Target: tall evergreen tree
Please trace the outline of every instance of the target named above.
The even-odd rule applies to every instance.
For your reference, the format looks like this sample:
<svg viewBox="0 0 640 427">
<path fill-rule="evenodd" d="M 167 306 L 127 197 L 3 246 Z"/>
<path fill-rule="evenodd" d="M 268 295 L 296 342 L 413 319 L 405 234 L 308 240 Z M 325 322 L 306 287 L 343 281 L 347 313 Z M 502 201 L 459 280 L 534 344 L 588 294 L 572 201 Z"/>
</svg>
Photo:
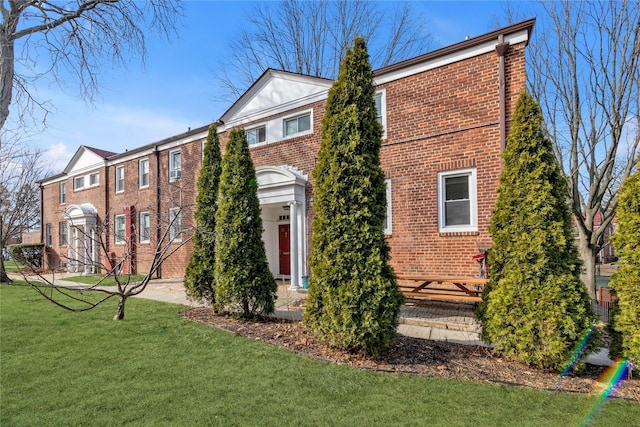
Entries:
<svg viewBox="0 0 640 427">
<path fill-rule="evenodd" d="M 265 315 L 274 312 L 277 285 L 268 265 L 262 234 L 263 228 L 257 192 L 257 180 L 245 133 L 243 129 L 234 129 L 230 133 L 222 163 L 222 167 L 218 197 L 218 209 L 216 219 L 215 238 L 216 252 L 214 274 L 216 307 L 220 310 L 240 312 L 242 316 L 248 318 L 257 315 Z"/>
<path fill-rule="evenodd" d="M 619 258 L 619 267 L 614 274 L 609 285 L 614 289 L 617 298 L 612 328 L 614 332 L 614 342 L 618 344 L 618 349 L 613 348 L 610 354 L 614 357 L 622 356 L 633 362 L 636 366 L 640 364 L 640 174 L 637 169 L 635 173 L 625 180 L 619 191 L 618 199 L 617 230 L 612 240 Z"/>
<path fill-rule="evenodd" d="M 525 90 L 517 102 L 503 158 L 503 166 L 497 200 L 491 220 L 490 230 L 494 245 L 489 255 L 491 274 L 478 314 L 482 324 L 483 338 L 495 344 L 498 352 L 524 363 L 547 369 L 561 369 L 569 359 L 575 347 L 592 329 L 593 318 L 588 295 L 579 277 L 581 265 L 573 238 L 571 218 L 566 199 L 566 181 L 557 162 L 550 142 L 545 135 L 543 119 L 538 103 Z M 597 347 L 598 338 L 593 334 L 584 354 Z"/>
<path fill-rule="evenodd" d="M 205 143 L 203 162 L 197 185 L 198 191 L 196 199 L 195 220 L 196 225 L 193 237 L 193 249 L 190 260 L 185 271 L 184 282 L 187 296 L 191 299 L 198 301 L 206 301 L 213 304 L 215 299 L 214 269 L 215 255 L 215 232 L 218 190 L 221 170 L 221 155 L 216 126 L 212 124 L 209 128 L 207 139 Z"/>
<path fill-rule="evenodd" d="M 386 195 L 384 178 L 379 159 L 382 129 L 376 118 L 372 72 L 364 39 L 358 38 L 342 62 L 339 76 L 329 92 L 322 128 L 322 140 L 317 165 L 313 171 L 315 199 L 309 289 L 304 320 L 316 336 L 334 346 L 376 356 L 388 346 L 396 333 L 402 296 L 398 288 L 393 270 L 388 264 L 389 250 L 383 232 L 386 209 Z"/>
</svg>

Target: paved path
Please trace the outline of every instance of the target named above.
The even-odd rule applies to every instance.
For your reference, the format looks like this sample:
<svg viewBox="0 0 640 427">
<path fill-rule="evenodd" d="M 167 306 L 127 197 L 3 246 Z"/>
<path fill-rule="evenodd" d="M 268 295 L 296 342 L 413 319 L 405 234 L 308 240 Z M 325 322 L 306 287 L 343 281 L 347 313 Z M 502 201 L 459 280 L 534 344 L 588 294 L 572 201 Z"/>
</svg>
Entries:
<svg viewBox="0 0 640 427">
<path fill-rule="evenodd" d="M 472 305 L 430 301 L 420 302 L 408 301 L 401 309 L 398 332 L 407 336 L 435 340 L 441 340 L 463 344 L 474 345 L 485 345 L 479 338 L 480 327 L 475 319 Z M 182 280 L 174 279 L 156 279 L 149 283 L 146 290 L 136 297 L 189 306 L 198 306 L 202 305 L 187 299 Z M 278 281 L 278 297 L 276 301 L 274 316 L 282 319 L 301 320 L 306 298 L 306 290 L 291 291 L 288 287 L 289 283 L 285 281 Z M 608 357 L 608 349 L 602 349 L 597 353 L 590 355 L 587 359 L 588 363 L 604 366 L 609 366 L 613 363 Z M 76 282 L 65 281 L 64 278 L 74 274 L 60 273 L 55 276 L 56 283 L 65 286 L 79 286 Z M 22 278 L 14 275 L 17 280 Z"/>
</svg>

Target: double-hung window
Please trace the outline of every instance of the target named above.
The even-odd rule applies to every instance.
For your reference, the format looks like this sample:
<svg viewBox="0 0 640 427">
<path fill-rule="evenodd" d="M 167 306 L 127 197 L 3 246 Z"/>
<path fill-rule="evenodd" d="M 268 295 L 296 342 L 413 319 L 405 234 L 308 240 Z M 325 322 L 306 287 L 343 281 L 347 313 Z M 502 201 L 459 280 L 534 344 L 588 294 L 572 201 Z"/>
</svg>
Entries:
<svg viewBox="0 0 640 427">
<path fill-rule="evenodd" d="M 45 226 L 45 231 L 46 245 L 48 246 L 52 246 L 52 225 L 51 223 L 47 223 Z"/>
<path fill-rule="evenodd" d="M 118 192 L 123 192 L 124 190 L 125 181 L 124 176 L 124 165 L 121 165 L 116 167 L 115 172 L 115 191 Z"/>
<path fill-rule="evenodd" d="M 169 177 L 170 181 L 180 180 L 181 176 L 181 150 L 176 150 L 169 153 Z"/>
<path fill-rule="evenodd" d="M 385 180 L 386 194 L 386 212 L 384 226 L 384 235 L 388 235 L 392 234 L 392 203 L 391 182 L 390 178 Z"/>
<path fill-rule="evenodd" d="M 115 228 L 114 231 L 114 240 L 116 244 L 126 244 L 126 220 L 125 215 L 116 215 L 114 219 Z"/>
<path fill-rule="evenodd" d="M 80 177 L 75 177 L 73 181 L 74 185 L 74 191 L 81 190 L 84 188 L 85 177 L 83 176 L 78 176 Z"/>
<path fill-rule="evenodd" d="M 439 228 L 439 232 L 456 232 L 477 231 L 477 199 L 476 168 L 442 172 L 438 173 L 438 206 Z"/>
<path fill-rule="evenodd" d="M 266 142 L 266 126 L 261 126 L 246 130 L 246 134 L 249 147 L 250 146 Z"/>
<path fill-rule="evenodd" d="M 89 186 L 91 187 L 100 185 L 99 184 L 99 172 L 97 172 L 89 175 Z"/>
<path fill-rule="evenodd" d="M 170 241 L 181 241 L 182 237 L 182 227 L 181 223 L 182 215 L 180 207 L 174 207 L 169 210 L 169 235 Z"/>
<path fill-rule="evenodd" d="M 143 159 L 139 161 L 139 187 L 141 188 L 148 187 L 149 185 L 149 159 Z"/>
<path fill-rule="evenodd" d="M 59 222 L 59 246 L 65 246 L 68 244 L 67 235 L 67 223 L 65 222 Z"/>
<path fill-rule="evenodd" d="M 61 182 L 60 185 L 60 204 L 66 204 L 66 184 L 65 182 Z"/>
<path fill-rule="evenodd" d="M 146 243 L 150 242 L 150 233 L 151 229 L 150 224 L 150 212 L 141 212 L 140 215 L 139 227 L 140 229 L 140 234 L 139 238 L 141 243 Z"/>
<path fill-rule="evenodd" d="M 386 91 L 383 89 L 378 91 L 374 94 L 374 98 L 376 110 L 376 116 L 377 120 L 383 128 L 383 132 L 382 139 L 386 138 L 386 130 L 387 126 L 386 113 Z"/>
<path fill-rule="evenodd" d="M 284 136 L 286 137 L 296 135 L 296 134 L 305 133 L 311 130 L 311 114 L 312 113 L 308 112 L 301 115 L 294 117 L 284 119 Z"/>
</svg>

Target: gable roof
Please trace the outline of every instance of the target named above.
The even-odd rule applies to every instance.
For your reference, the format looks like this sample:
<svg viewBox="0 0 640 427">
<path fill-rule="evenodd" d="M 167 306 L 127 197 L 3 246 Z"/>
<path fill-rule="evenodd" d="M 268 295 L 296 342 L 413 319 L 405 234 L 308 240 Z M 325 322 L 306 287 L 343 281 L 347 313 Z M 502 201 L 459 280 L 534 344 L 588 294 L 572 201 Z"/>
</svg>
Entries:
<svg viewBox="0 0 640 427">
<path fill-rule="evenodd" d="M 116 153 L 109 151 L 81 145 L 71 159 L 63 171 L 64 174 L 70 175 L 76 173 L 84 172 L 104 165 L 107 158 L 116 154 Z"/>
<path fill-rule="evenodd" d="M 254 83 L 221 117 L 220 121 L 228 127 L 236 126 L 284 111 L 290 110 L 298 105 L 305 105 L 313 102 L 316 98 L 321 99 L 325 96 L 333 81 L 328 79 L 273 69 L 267 69 Z"/>
</svg>

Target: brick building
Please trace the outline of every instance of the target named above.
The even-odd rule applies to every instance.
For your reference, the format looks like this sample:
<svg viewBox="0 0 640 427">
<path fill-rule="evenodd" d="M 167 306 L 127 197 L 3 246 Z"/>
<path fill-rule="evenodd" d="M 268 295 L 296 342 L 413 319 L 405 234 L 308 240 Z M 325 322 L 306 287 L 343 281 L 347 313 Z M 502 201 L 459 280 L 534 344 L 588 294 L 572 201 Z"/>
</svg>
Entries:
<svg viewBox="0 0 640 427">
<path fill-rule="evenodd" d="M 525 84 L 525 50 L 535 21 L 530 19 L 375 71 L 376 101 L 384 132 L 380 160 L 387 179 L 387 221 L 385 229 L 392 256 L 391 263 L 397 274 L 424 274 L 474 277 L 479 267 L 471 256 L 492 246 L 488 230 L 501 168 L 501 155 L 515 103 Z M 65 266 L 73 271 L 92 272 L 128 253 L 123 269 L 146 273 L 156 243 L 165 234 L 176 241 L 186 240 L 193 225 L 193 207 L 208 125 L 120 154 L 81 146 L 62 173 L 39 181 L 42 189 L 42 239 L 47 245 L 47 261 L 51 267 Z M 314 202 L 312 172 L 319 148 L 324 109 L 331 80 L 268 69 L 216 122 L 223 152 L 230 128 L 245 127 L 257 175 L 264 227 L 264 240 L 270 267 L 276 277 L 290 277 L 295 288 L 307 273 Z M 159 273 L 163 277 L 182 277 L 192 247 L 188 241 L 164 262 Z M 96 242 L 104 235 L 104 251 Z"/>
</svg>

